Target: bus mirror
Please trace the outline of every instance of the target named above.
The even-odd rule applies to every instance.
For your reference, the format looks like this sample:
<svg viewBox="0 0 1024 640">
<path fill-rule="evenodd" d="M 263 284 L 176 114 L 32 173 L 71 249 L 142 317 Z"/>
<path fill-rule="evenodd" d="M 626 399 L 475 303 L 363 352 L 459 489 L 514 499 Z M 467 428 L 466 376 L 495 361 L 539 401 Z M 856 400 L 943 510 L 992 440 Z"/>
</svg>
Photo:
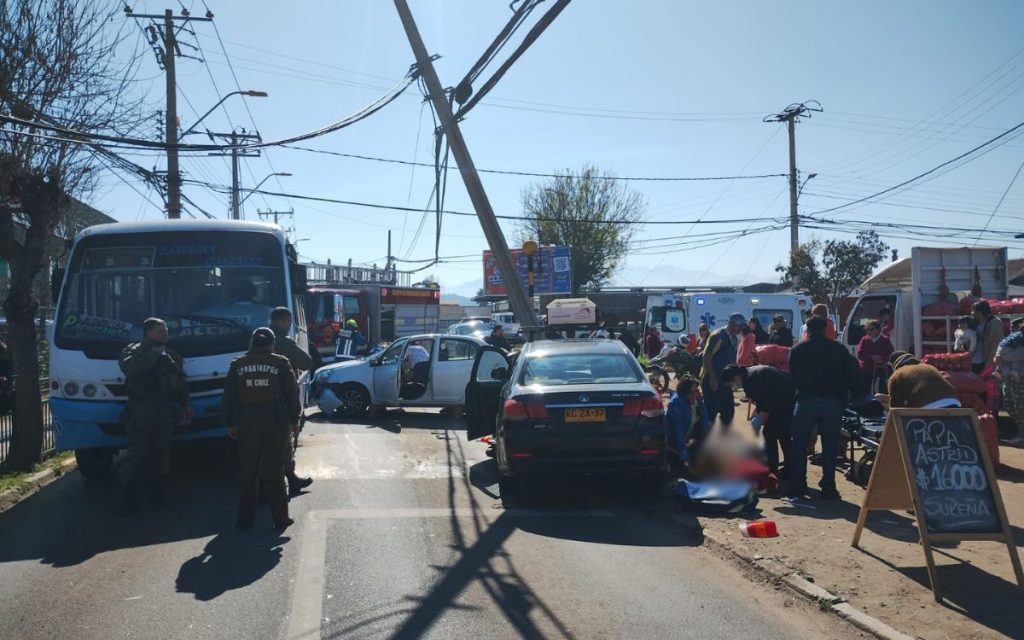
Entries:
<svg viewBox="0 0 1024 640">
<path fill-rule="evenodd" d="M 293 293 L 298 294 L 305 293 L 307 289 L 307 268 L 303 265 L 294 263 L 291 265 L 292 281 L 292 285 Z"/>
<path fill-rule="evenodd" d="M 65 273 L 65 268 L 54 268 L 51 274 L 51 280 L 50 284 L 51 288 L 51 299 L 54 306 L 58 301 L 59 296 Z"/>
</svg>

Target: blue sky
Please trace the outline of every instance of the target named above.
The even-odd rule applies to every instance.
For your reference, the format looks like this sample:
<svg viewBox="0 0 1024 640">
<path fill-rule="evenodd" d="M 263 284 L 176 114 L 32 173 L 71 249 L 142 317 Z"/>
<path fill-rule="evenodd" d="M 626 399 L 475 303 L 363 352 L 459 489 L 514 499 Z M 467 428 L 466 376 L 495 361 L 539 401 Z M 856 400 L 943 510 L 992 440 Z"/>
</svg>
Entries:
<svg viewBox="0 0 1024 640">
<path fill-rule="evenodd" d="M 812 213 L 882 190 L 950 159 L 1024 121 L 1024 4 L 1016 2 L 883 1 L 802 3 L 577 0 L 571 4 L 462 124 L 477 167 L 546 173 L 591 163 L 618 176 L 693 177 L 784 173 L 789 169 L 784 125 L 762 123 L 762 118 L 795 102 L 816 98 L 825 110 L 797 125 L 797 162 L 802 174 L 817 173 L 801 194 L 801 212 Z M 233 97 L 203 123 L 218 132 L 255 123 L 264 139 L 277 139 L 321 127 L 367 105 L 403 76 L 414 58 L 390 0 L 349 0 L 342 2 L 208 2 L 241 88 L 267 91 L 269 98 L 249 98 Z M 625 285 L 709 285 L 776 280 L 774 269 L 789 249 L 789 229 L 756 233 L 789 213 L 785 178 L 756 180 L 628 183 L 647 197 L 647 220 L 721 220 L 758 218 L 764 222 L 644 227 L 613 283 Z M 1017 139 L 947 173 L 884 200 L 821 215 L 834 220 L 1024 230 L 1024 175 L 1000 200 L 1024 159 L 1024 139 Z M 293 210 L 300 255 L 321 261 L 383 264 L 388 228 L 393 232 L 394 254 L 414 261 L 433 257 L 434 219 L 420 215 L 254 194 L 243 205 L 247 218 L 255 218 L 257 209 Z M 433 184 L 433 170 L 277 148 L 243 163 L 242 186 L 252 186 L 273 170 L 295 174 L 263 184 L 269 190 L 400 206 L 425 207 Z M 457 83 L 509 17 L 507 0 L 410 0 L 413 12 L 445 86 Z M 414 86 L 381 112 L 345 130 L 304 143 L 318 149 L 409 161 L 433 161 L 432 118 Z M 236 85 L 212 25 L 196 22 L 186 42 L 200 46 L 207 63 L 179 59 L 180 116 L 185 128 Z M 442 222 L 440 255 L 462 257 L 428 268 L 447 291 L 471 295 L 481 285 L 484 238 L 475 218 L 448 216 Z M 111 174 L 90 202 L 120 220 L 161 217 L 163 212 Z M 520 215 L 520 193 L 534 178 L 489 174 L 482 177 L 496 213 Z M 229 185 L 230 168 L 223 158 L 191 157 L 182 161 L 186 177 Z M 886 239 L 905 256 L 914 245 L 975 243 L 974 236 L 935 238 L 878 227 L 902 237 Z M 215 216 L 227 217 L 227 196 L 186 184 L 186 195 Z M 163 78 L 150 55 L 141 62 L 155 110 L 162 108 Z M 445 207 L 469 212 L 473 210 L 453 164 Z M 802 238 L 851 238 L 831 229 L 802 230 Z M 163 3 L 132 2 L 137 13 L 163 12 Z M 742 231 L 714 244 L 692 234 Z M 164 168 L 162 158 L 145 155 L 132 158 L 144 166 Z M 202 1 L 183 0 L 195 15 L 206 11 Z M 1024 240 L 1010 245 L 1012 258 L 1023 255 Z"/>
</svg>

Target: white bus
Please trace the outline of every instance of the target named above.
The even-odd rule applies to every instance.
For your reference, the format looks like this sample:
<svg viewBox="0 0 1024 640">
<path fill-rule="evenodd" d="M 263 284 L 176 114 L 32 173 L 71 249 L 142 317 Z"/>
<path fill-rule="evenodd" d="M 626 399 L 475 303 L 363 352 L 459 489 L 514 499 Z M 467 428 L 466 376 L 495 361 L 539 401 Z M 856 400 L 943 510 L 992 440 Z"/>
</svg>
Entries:
<svg viewBox="0 0 1024 640">
<path fill-rule="evenodd" d="M 142 320 L 154 315 L 167 321 L 170 334 L 169 346 L 183 355 L 195 416 L 191 423 L 176 427 L 176 440 L 222 437 L 227 434 L 218 409 L 229 362 L 246 351 L 253 328 L 268 325 L 270 310 L 283 305 L 293 310 L 293 335 L 301 348 L 308 348 L 301 294 L 305 287 L 305 269 L 297 265 L 296 254 L 278 225 L 237 221 L 164 221 L 104 224 L 84 229 L 76 239 L 63 274 L 57 273 L 54 281 L 61 283 L 56 318 L 50 346 L 51 411 L 56 425 L 56 445 L 59 450 L 75 450 L 80 470 L 87 477 L 101 476 L 109 470 L 115 452 L 125 444 L 123 413 L 127 401 L 125 380 L 117 362 L 124 345 L 142 339 Z"/>
</svg>

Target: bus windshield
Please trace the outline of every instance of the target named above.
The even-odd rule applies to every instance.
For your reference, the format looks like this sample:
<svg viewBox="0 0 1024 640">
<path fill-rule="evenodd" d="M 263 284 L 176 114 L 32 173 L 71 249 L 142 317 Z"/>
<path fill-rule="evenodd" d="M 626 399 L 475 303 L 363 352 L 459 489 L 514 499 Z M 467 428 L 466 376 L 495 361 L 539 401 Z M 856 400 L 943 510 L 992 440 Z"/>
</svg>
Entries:
<svg viewBox="0 0 1024 640">
<path fill-rule="evenodd" d="M 56 347 L 83 351 L 91 358 L 116 358 L 126 343 L 142 339 L 142 321 L 151 316 L 166 320 L 170 335 L 169 345 L 187 358 L 245 351 L 253 328 L 267 325 L 272 308 L 286 304 L 285 272 L 282 243 L 274 234 L 246 231 L 174 231 L 84 236 L 76 246 L 69 265 L 55 332 Z"/>
</svg>

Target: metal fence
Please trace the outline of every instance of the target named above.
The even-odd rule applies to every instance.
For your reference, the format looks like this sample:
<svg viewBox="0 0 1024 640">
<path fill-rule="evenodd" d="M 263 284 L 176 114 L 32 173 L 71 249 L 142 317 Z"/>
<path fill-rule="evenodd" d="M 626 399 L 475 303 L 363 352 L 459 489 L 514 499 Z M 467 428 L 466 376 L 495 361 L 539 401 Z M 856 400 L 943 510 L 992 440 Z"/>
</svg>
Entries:
<svg viewBox="0 0 1024 640">
<path fill-rule="evenodd" d="M 43 453 L 44 457 L 53 451 L 55 447 L 55 430 L 49 403 L 49 379 L 40 379 L 40 385 L 42 392 L 42 401 L 41 406 L 43 417 Z M 16 419 L 13 410 L 0 415 L 0 465 L 6 460 L 12 442 L 14 425 Z"/>
</svg>

